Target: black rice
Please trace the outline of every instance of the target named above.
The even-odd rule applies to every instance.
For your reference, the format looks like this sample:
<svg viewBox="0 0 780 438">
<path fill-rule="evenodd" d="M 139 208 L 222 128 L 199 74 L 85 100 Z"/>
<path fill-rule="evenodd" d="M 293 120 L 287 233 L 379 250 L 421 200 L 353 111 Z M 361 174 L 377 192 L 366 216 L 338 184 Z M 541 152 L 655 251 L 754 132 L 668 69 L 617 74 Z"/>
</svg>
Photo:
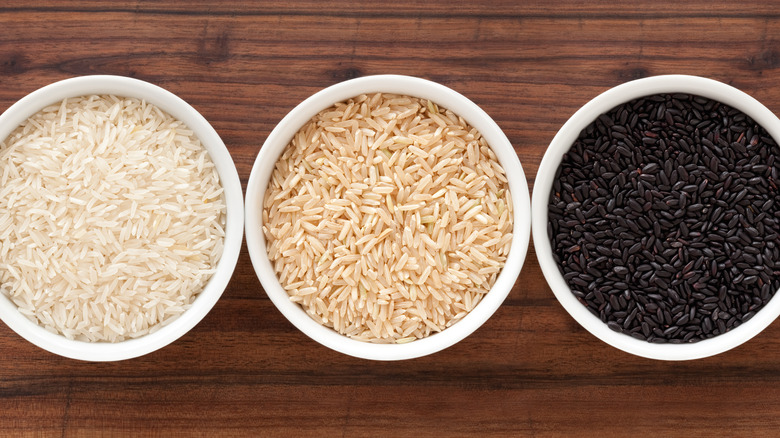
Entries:
<svg viewBox="0 0 780 438">
<path fill-rule="evenodd" d="M 548 231 L 556 261 L 574 295 L 612 330 L 654 343 L 694 342 L 723 334 L 751 318 L 772 298 L 780 286 L 780 196 L 777 179 L 780 175 L 780 148 L 767 131 L 741 111 L 704 97 L 684 94 L 646 96 L 621 105 L 600 116 L 582 132 L 562 160 L 550 194 Z"/>
</svg>

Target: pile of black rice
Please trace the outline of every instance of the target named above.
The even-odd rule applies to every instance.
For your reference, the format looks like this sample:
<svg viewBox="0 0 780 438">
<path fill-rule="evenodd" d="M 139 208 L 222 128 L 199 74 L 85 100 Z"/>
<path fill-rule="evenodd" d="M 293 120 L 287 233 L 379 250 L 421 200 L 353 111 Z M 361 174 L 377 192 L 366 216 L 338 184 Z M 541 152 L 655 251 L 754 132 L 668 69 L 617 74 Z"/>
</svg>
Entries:
<svg viewBox="0 0 780 438">
<path fill-rule="evenodd" d="M 561 162 L 550 194 L 548 232 L 556 262 L 573 295 L 613 330 L 650 342 L 663 343 L 694 342 L 720 335 L 747 321 L 771 299 L 780 286 L 780 196 L 777 183 L 780 176 L 780 148 L 767 131 L 741 111 L 711 99 L 687 94 L 658 94 L 630 101 L 605 113 L 583 130 Z"/>
</svg>

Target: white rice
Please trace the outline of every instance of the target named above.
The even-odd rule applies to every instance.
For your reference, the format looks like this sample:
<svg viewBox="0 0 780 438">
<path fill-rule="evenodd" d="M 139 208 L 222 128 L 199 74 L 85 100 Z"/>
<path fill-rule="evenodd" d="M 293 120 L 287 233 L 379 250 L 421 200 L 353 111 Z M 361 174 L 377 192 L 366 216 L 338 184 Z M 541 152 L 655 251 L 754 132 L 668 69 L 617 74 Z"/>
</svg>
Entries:
<svg viewBox="0 0 780 438">
<path fill-rule="evenodd" d="M 321 112 L 296 134 L 277 162 L 264 198 L 263 229 L 267 242 L 268 254 L 281 283 L 294 302 L 299 303 L 314 320 L 354 339 L 380 343 L 413 341 L 449 327 L 470 312 L 493 285 L 504 264 L 512 241 L 512 206 L 505 173 L 482 136 L 458 116 L 426 100 L 391 94 L 362 95 Z"/>
<path fill-rule="evenodd" d="M 20 312 L 46 329 L 75 340 L 116 342 L 145 335 L 160 328 L 187 310 L 212 275 L 224 247 L 225 203 L 216 169 L 206 150 L 184 124 L 152 105 L 133 98 L 95 95 L 69 99 L 36 113 L 0 143 L 0 290 L 18 306 Z"/>
</svg>

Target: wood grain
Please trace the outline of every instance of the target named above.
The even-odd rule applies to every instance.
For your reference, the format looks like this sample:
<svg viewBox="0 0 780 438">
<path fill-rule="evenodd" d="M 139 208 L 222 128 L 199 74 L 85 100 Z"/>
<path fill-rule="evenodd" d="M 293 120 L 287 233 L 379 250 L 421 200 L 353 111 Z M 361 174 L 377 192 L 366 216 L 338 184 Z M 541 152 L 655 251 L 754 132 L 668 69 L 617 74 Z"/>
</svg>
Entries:
<svg viewBox="0 0 780 438">
<path fill-rule="evenodd" d="M 556 301 L 542 275 L 532 247 L 511 295 L 493 317 L 467 340 L 432 356 L 396 363 L 363 361 L 327 350 L 295 329 L 265 297 L 244 247 L 231 283 L 211 313 L 192 331 L 168 347 L 138 359 L 115 363 L 87 363 L 60 358 L 31 345 L 0 324 L 0 435 L 88 436 L 101 435 L 183 436 L 625 436 L 648 434 L 660 436 L 774 436 L 780 425 L 780 324 L 776 323 L 748 343 L 716 357 L 683 363 L 654 361 L 627 355 L 597 340 L 574 322 Z M 498 1 L 362 2 L 350 1 L 122 2 L 45 0 L 36 2 L 9 1 L 0 6 L 0 111 L 38 87 L 67 77 L 99 73 L 131 76 L 158 84 L 186 99 L 210 121 L 228 146 L 244 185 L 264 138 L 290 109 L 320 88 L 354 77 L 382 73 L 408 74 L 441 82 L 475 101 L 504 129 L 520 158 L 531 186 L 547 144 L 574 111 L 600 92 L 631 79 L 666 73 L 698 74 L 729 83 L 751 94 L 776 113 L 780 110 L 780 2 L 664 2 Z"/>
</svg>

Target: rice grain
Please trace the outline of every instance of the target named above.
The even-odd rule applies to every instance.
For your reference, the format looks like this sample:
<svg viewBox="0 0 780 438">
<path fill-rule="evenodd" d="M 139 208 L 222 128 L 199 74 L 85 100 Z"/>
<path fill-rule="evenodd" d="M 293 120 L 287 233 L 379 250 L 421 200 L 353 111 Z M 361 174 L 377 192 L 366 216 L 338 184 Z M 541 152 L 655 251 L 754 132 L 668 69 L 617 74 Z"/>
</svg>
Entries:
<svg viewBox="0 0 780 438">
<path fill-rule="evenodd" d="M 505 173 L 482 136 L 461 118 L 429 101 L 405 96 L 378 93 L 362 95 L 322 111 L 296 134 L 277 162 L 264 197 L 263 228 L 269 257 L 284 289 L 316 321 L 356 340 L 384 343 L 406 343 L 443 330 L 464 317 L 490 289 L 499 274 L 508 253 L 512 235 L 512 206 Z"/>
<path fill-rule="evenodd" d="M 46 329 L 75 340 L 116 342 L 149 334 L 185 312 L 212 275 L 222 252 L 225 223 L 225 204 L 217 171 L 206 150 L 183 123 L 174 119 L 155 106 L 134 98 L 95 95 L 68 99 L 37 112 L 0 143 L 0 241 L 0 290 L 18 306 L 20 312 Z"/>
</svg>

